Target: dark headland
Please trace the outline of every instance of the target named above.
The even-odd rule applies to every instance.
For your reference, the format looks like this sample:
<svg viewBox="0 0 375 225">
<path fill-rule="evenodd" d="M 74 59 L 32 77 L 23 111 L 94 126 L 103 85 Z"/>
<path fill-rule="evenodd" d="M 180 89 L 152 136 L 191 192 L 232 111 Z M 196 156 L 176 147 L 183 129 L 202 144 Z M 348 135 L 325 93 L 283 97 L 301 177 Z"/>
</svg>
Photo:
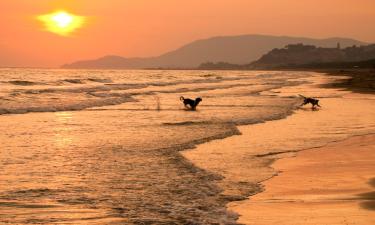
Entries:
<svg viewBox="0 0 375 225">
<path fill-rule="evenodd" d="M 198 68 L 204 70 L 289 70 L 312 71 L 327 73 L 331 75 L 345 76 L 349 76 L 351 79 L 340 80 L 334 84 L 327 85 L 327 87 L 335 87 L 344 88 L 359 92 L 375 92 L 375 44 L 360 46 L 353 45 L 353 46 L 342 48 L 339 42 L 336 47 L 332 48 L 317 47 L 312 45 L 296 44 L 287 45 L 283 48 L 276 48 L 265 54 L 257 60 L 248 64 L 231 64 L 226 62 L 212 63 L 210 62 L 201 64 Z"/>
</svg>

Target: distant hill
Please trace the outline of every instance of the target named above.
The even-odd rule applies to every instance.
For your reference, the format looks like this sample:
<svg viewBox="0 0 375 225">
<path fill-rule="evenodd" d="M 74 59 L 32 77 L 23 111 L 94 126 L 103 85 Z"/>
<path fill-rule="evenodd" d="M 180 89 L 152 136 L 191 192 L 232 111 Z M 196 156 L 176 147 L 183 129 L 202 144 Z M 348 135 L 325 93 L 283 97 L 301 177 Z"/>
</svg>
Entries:
<svg viewBox="0 0 375 225">
<path fill-rule="evenodd" d="M 343 48 L 339 46 L 335 48 L 324 48 L 311 45 L 294 44 L 292 45 L 288 45 L 283 48 L 276 48 L 264 55 L 258 60 L 252 63 L 248 66 L 257 69 L 289 68 L 304 67 L 323 67 L 346 66 L 372 65 L 375 58 L 375 44 L 364 46 L 354 46 Z M 362 62 L 359 64 L 356 62 Z"/>
<path fill-rule="evenodd" d="M 65 68 L 104 69 L 120 69 L 143 68 L 195 68 L 205 62 L 226 62 L 232 64 L 245 64 L 259 59 L 262 55 L 275 48 L 280 48 L 286 45 L 300 43 L 322 47 L 333 47 L 340 43 L 342 47 L 346 47 L 356 45 L 366 45 L 366 43 L 352 39 L 344 38 L 338 38 L 318 39 L 294 37 L 280 36 L 254 35 L 244 35 L 240 36 L 225 36 L 195 41 L 176 50 L 164 54 L 157 57 L 141 58 L 126 58 L 119 56 L 107 56 L 93 60 L 80 61 L 61 66 Z"/>
</svg>

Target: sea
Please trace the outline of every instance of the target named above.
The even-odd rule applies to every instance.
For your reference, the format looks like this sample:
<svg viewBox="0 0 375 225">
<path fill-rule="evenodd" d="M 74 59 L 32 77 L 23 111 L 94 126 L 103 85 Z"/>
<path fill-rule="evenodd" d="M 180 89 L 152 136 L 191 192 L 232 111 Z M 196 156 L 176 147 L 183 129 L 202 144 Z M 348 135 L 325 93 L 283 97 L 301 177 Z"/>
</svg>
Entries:
<svg viewBox="0 0 375 225">
<path fill-rule="evenodd" d="M 241 134 L 239 126 L 257 126 L 272 121 L 283 120 L 298 112 L 311 114 L 315 112 L 309 105 L 300 110 L 302 99 L 299 94 L 320 98 L 322 107 L 316 111 L 323 112 L 329 106 L 328 102 L 336 102 L 331 119 L 323 124 L 313 120 L 305 124 L 316 131 L 309 137 L 286 139 L 279 135 L 289 133 L 287 129 L 269 131 L 269 140 L 263 140 L 254 134 L 261 145 L 254 146 L 253 155 L 239 159 L 244 163 L 252 163 L 251 157 L 265 156 L 319 146 L 355 135 L 363 135 L 375 132 L 375 98 L 371 95 L 353 94 L 349 91 L 322 87 L 328 83 L 340 78 L 312 72 L 294 71 L 242 71 L 160 70 L 79 70 L 2 68 L 0 72 L 0 224 L 236 224 L 237 214 L 228 210 L 226 206 L 230 201 L 241 200 L 226 193 L 218 183 L 225 178 L 225 174 L 200 168 L 183 156 L 180 151 L 194 148 L 200 144 Z M 203 100 L 195 111 L 187 110 L 180 100 L 181 96 L 194 99 L 200 96 Z"/>
</svg>

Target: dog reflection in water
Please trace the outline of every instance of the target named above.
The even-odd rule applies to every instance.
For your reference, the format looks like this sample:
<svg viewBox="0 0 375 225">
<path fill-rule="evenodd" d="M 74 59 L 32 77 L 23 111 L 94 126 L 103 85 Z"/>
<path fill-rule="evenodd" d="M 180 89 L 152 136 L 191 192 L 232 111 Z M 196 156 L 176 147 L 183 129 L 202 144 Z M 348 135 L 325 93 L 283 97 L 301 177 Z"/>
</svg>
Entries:
<svg viewBox="0 0 375 225">
<path fill-rule="evenodd" d="M 196 110 L 196 108 L 202 100 L 203 99 L 199 97 L 194 100 L 187 98 L 183 98 L 185 97 L 181 96 L 180 99 L 183 103 L 185 107 L 192 110 Z"/>
</svg>

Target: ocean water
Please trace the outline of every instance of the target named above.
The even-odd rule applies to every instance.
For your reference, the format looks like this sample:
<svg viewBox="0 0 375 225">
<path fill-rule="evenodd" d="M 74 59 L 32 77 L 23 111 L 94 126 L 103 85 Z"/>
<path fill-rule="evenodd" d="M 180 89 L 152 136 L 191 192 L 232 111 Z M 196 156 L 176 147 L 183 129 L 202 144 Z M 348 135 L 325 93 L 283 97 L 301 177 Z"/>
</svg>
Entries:
<svg viewBox="0 0 375 225">
<path fill-rule="evenodd" d="M 313 84 L 321 75 L 310 72 L 222 71 L 86 70 L 7 69 L 0 69 L 0 223 L 23 224 L 235 224 L 237 214 L 227 211 L 226 204 L 235 198 L 223 190 L 216 182 L 224 179 L 222 174 L 199 168 L 180 154 L 181 150 L 194 148 L 198 144 L 239 134 L 238 125 L 255 124 L 284 118 L 292 114 L 302 101 L 298 96 L 299 87 Z M 180 100 L 180 96 L 193 98 L 202 97 L 203 101 L 196 112 L 185 110 Z M 279 151 L 264 144 L 255 154 L 267 155 Z M 340 98 L 333 91 L 322 95 L 326 98 Z M 321 87 L 317 93 L 312 90 L 308 93 L 322 98 Z M 360 125 L 364 132 L 372 132 L 373 128 Z M 289 142 L 288 149 L 293 148 L 293 142 Z M 303 143 L 299 143 L 298 148 L 304 148 Z M 348 132 L 344 123 L 342 129 Z M 316 143 L 306 146 L 313 147 Z"/>
</svg>

